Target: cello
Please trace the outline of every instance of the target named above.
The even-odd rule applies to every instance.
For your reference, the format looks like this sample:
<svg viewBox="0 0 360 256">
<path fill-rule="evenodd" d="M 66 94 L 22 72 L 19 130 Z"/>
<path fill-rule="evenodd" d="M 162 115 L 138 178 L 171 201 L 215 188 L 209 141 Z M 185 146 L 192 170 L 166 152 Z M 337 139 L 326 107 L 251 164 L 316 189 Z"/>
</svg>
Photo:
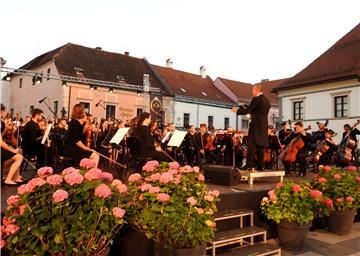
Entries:
<svg viewBox="0 0 360 256">
<path fill-rule="evenodd" d="M 280 159 L 285 162 L 292 163 L 296 161 L 296 157 L 298 152 L 304 147 L 305 143 L 301 137 L 301 134 L 298 134 L 287 146 L 280 156 Z M 306 131 L 311 129 L 311 126 L 308 126 L 308 127 L 303 130 Z"/>
<path fill-rule="evenodd" d="M 356 142 L 352 139 L 349 136 L 352 130 L 355 129 L 358 124 L 360 124 L 360 119 L 357 120 L 357 121 L 347 133 L 342 140 L 339 145 L 338 151 L 337 154 L 337 161 L 342 164 L 347 164 L 351 161 L 352 157 L 352 152 L 356 147 Z"/>
</svg>

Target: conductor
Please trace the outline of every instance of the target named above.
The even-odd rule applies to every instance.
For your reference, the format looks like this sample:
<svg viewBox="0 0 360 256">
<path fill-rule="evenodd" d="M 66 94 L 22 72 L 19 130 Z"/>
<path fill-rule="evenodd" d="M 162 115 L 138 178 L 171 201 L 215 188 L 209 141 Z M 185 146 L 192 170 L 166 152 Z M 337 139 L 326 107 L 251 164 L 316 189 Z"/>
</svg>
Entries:
<svg viewBox="0 0 360 256">
<path fill-rule="evenodd" d="M 232 111 L 237 113 L 237 115 L 243 115 L 250 114 L 250 121 L 248 133 L 248 148 L 247 161 L 246 165 L 247 169 L 253 171 L 257 168 L 257 170 L 264 170 L 264 148 L 268 146 L 268 114 L 270 107 L 270 103 L 263 93 L 261 84 L 257 84 L 253 86 L 252 91 L 253 98 L 252 99 L 249 106 L 245 107 L 240 105 L 239 108 L 233 108 Z M 257 155 L 257 159 L 256 164 L 254 160 L 255 151 Z"/>
</svg>

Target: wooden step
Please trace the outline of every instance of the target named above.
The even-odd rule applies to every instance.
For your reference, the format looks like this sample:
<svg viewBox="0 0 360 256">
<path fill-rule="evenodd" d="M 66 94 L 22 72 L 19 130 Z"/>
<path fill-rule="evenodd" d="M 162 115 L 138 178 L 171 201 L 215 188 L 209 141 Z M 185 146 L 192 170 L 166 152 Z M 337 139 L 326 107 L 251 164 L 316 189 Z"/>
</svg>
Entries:
<svg viewBox="0 0 360 256">
<path fill-rule="evenodd" d="M 245 256 L 243 255 L 252 256 L 256 256 L 277 255 L 281 256 L 281 248 L 277 245 L 261 243 L 256 243 L 258 244 L 251 245 L 247 245 L 240 247 L 230 249 L 228 252 L 223 252 L 216 255 L 223 256 Z"/>
<path fill-rule="evenodd" d="M 253 211 L 252 210 L 244 209 L 227 209 L 229 210 L 225 210 L 214 213 L 215 221 L 229 219 L 236 218 L 238 217 L 252 215 L 253 213 Z"/>
</svg>

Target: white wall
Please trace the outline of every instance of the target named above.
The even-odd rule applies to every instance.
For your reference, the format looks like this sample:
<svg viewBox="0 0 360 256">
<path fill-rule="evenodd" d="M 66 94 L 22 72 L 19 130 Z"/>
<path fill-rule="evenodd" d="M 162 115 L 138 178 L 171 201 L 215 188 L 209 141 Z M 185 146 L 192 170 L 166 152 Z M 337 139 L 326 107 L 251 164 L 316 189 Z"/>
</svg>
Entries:
<svg viewBox="0 0 360 256">
<path fill-rule="evenodd" d="M 304 121 L 305 126 L 311 125 L 313 131 L 318 130 L 316 123 L 317 121 L 324 122 L 327 118 L 329 121 L 328 127 L 339 134 L 334 138 L 339 143 L 341 139 L 343 130 L 343 125 L 347 123 L 351 125 L 355 123 L 357 119 L 360 119 L 360 83 L 356 80 L 350 80 L 352 81 L 341 82 L 324 85 L 314 86 L 295 90 L 291 90 L 287 92 L 280 92 L 279 96 L 281 97 L 282 109 L 282 121 L 293 120 L 293 102 L 299 100 L 304 100 Z M 348 102 L 349 106 L 348 117 L 344 118 L 335 118 L 334 96 L 348 95 Z"/>
<path fill-rule="evenodd" d="M 235 129 L 236 123 L 236 114 L 231 112 L 231 108 L 225 108 L 210 106 L 199 104 L 194 103 L 190 103 L 175 101 L 175 107 L 174 122 L 176 126 L 183 126 L 183 118 L 185 113 L 190 113 L 190 125 L 195 125 L 197 128 L 202 123 L 208 124 L 208 116 L 213 116 L 213 124 L 216 129 L 224 129 L 225 122 L 225 118 L 229 118 L 229 126 Z"/>
<path fill-rule="evenodd" d="M 0 91 L 1 99 L 1 103 L 5 105 L 6 109 L 7 110 L 5 111 L 10 113 L 10 102 L 11 88 L 11 84 L 9 81 L 3 80 L 1 79 L 1 75 L 0 77 L 0 87 L 1 85 Z"/>
</svg>

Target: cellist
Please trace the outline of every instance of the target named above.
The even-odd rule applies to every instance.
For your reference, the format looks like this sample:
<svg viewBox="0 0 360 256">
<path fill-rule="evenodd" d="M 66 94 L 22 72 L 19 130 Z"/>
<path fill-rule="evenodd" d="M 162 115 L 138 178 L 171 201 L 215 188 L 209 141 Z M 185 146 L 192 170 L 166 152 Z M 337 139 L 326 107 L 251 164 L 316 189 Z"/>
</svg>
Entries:
<svg viewBox="0 0 360 256">
<path fill-rule="evenodd" d="M 305 132 L 302 122 L 296 122 L 294 126 L 295 132 L 290 135 L 283 143 L 288 144 L 287 148 L 285 148 L 285 152 L 286 151 L 291 149 L 290 145 L 296 143 L 296 140 L 301 140 L 304 142 L 304 146 L 296 153 L 296 160 L 299 164 L 300 171 L 299 174 L 301 177 L 306 176 L 307 169 L 307 165 L 306 158 L 308 154 L 308 147 L 311 142 L 312 142 L 311 135 Z M 291 163 L 284 161 L 283 162 L 286 174 L 287 173 L 289 173 L 290 169 L 290 165 Z"/>
</svg>

